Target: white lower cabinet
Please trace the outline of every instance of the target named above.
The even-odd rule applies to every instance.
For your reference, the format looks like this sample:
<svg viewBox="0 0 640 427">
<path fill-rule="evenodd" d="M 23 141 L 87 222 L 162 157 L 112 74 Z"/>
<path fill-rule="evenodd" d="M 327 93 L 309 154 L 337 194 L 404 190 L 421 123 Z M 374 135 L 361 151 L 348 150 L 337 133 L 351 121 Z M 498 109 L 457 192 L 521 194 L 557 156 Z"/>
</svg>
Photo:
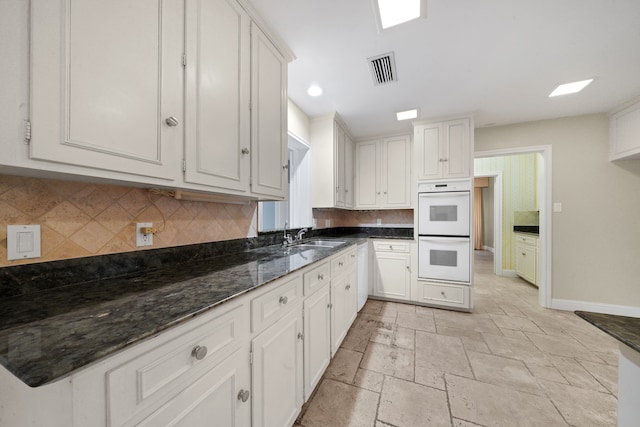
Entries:
<svg viewBox="0 0 640 427">
<path fill-rule="evenodd" d="M 331 359 L 331 303 L 330 286 L 328 281 L 322 288 L 309 297 L 304 302 L 304 398 L 306 402 L 311 395 L 329 364 Z"/>
<path fill-rule="evenodd" d="M 251 346 L 253 355 L 252 372 L 253 394 L 252 404 L 253 416 L 252 427 L 281 427 L 293 425 L 303 403 L 303 334 L 302 305 L 297 305 L 288 314 L 284 316 L 273 325 L 253 339 Z"/>
<path fill-rule="evenodd" d="M 516 247 L 516 272 L 520 277 L 537 286 L 537 269 L 538 237 L 519 233 L 515 233 Z"/>
<path fill-rule="evenodd" d="M 331 280 L 331 303 L 332 307 L 331 316 L 331 354 L 334 356 L 347 333 L 357 314 L 357 287 L 356 264 L 350 266 L 348 271 Z"/>
<path fill-rule="evenodd" d="M 416 244 L 410 241 L 390 240 L 375 240 L 373 243 L 372 271 L 373 283 L 373 296 L 399 300 L 411 300 L 411 246 Z"/>
</svg>

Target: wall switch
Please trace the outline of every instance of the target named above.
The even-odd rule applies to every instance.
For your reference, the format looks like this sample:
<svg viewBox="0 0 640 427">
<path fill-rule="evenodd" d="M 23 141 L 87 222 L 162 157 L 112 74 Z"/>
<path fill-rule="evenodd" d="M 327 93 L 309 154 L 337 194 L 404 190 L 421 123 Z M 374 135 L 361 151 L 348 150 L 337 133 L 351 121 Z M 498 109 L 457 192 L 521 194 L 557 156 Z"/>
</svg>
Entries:
<svg viewBox="0 0 640 427">
<path fill-rule="evenodd" d="M 558 202 L 554 202 L 556 203 L 553 203 L 553 212 L 562 212 L 562 203 Z"/>
<path fill-rule="evenodd" d="M 147 246 L 153 246 L 153 233 L 143 233 L 142 229 L 147 227 L 152 228 L 153 224 L 151 223 L 136 223 L 136 246 L 140 247 Z"/>
<path fill-rule="evenodd" d="M 40 225 L 7 225 L 7 260 L 14 260 L 34 258 L 41 258 L 41 230 Z"/>
<path fill-rule="evenodd" d="M 376 221 L 377 226 L 378 225 L 382 225 L 382 221 L 379 217 Z"/>
<path fill-rule="evenodd" d="M 325 222 L 325 227 L 327 228 L 331 227 L 331 221 L 330 219 L 326 219 Z"/>
</svg>

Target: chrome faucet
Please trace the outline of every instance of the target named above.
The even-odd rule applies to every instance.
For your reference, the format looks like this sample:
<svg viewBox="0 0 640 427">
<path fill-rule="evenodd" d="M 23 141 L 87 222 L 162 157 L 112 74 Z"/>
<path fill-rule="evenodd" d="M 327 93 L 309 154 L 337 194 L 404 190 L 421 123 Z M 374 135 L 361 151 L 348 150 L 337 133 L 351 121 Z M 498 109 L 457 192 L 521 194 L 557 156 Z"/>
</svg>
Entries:
<svg viewBox="0 0 640 427">
<path fill-rule="evenodd" d="M 307 231 L 307 228 L 301 228 L 297 233 L 295 237 L 295 240 L 299 241 L 302 240 L 303 236 Z"/>
<path fill-rule="evenodd" d="M 283 233 L 283 238 L 284 238 L 283 242 L 283 246 L 286 246 L 292 244 L 293 240 L 291 234 L 287 234 L 288 221 L 285 221 L 285 223 Z"/>
</svg>

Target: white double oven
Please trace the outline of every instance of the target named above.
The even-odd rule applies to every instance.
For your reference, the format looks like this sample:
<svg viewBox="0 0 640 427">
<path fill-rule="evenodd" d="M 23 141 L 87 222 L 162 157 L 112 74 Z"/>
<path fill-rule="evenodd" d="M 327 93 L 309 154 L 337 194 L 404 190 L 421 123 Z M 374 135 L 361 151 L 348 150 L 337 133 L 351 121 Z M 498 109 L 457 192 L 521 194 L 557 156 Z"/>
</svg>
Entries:
<svg viewBox="0 0 640 427">
<path fill-rule="evenodd" d="M 471 183 L 467 180 L 458 182 L 418 183 L 418 277 L 422 279 L 457 282 L 470 283 L 470 253 L 470 234 L 471 214 L 470 209 Z"/>
</svg>

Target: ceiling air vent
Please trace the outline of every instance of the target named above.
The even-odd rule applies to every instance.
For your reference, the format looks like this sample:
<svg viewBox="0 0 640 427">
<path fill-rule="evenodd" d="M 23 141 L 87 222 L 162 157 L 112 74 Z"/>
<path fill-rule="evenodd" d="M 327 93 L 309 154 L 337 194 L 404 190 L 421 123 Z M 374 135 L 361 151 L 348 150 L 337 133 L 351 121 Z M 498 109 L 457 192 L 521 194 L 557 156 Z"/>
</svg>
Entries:
<svg viewBox="0 0 640 427">
<path fill-rule="evenodd" d="M 369 58 L 368 59 L 372 73 L 375 86 L 376 85 L 381 85 L 397 81 L 395 61 L 393 52 L 388 53 Z"/>
</svg>

